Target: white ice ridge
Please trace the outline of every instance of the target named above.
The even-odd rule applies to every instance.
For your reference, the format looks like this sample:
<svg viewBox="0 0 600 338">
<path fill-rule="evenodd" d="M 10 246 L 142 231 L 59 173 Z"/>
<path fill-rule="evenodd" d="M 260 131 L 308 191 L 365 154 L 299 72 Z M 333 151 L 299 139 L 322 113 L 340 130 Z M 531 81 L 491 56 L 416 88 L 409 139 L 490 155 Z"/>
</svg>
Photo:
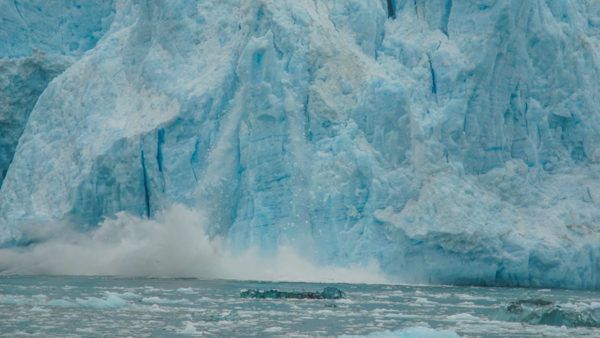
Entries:
<svg viewBox="0 0 600 338">
<path fill-rule="evenodd" d="M 600 288 L 600 2 L 589 0 L 470 0 L 221 0 L 121 1 L 111 4 L 104 36 L 46 87 L 30 114 L 0 191 L 0 242 L 7 246 L 38 242 L 26 230 L 67 222 L 85 231 L 121 211 L 148 218 L 178 202 L 206 214 L 209 235 L 227 238 L 227 246 L 236 253 L 259 247 L 265 254 L 290 245 L 326 265 L 346 266 L 375 259 L 389 276 L 408 282 Z M 10 36 L 13 50 L 25 50 L 35 36 L 49 52 L 67 50 L 74 39 L 42 35 L 40 25 L 7 34 L 3 23 L 0 35 Z M 31 17 L 35 7 L 21 7 L 20 17 Z M 92 18 L 103 17 L 105 8 L 98 5 L 98 14 L 86 12 Z M 11 71 L 0 67 L 0 80 Z M 12 11 L 0 11 L 3 22 Z"/>
</svg>

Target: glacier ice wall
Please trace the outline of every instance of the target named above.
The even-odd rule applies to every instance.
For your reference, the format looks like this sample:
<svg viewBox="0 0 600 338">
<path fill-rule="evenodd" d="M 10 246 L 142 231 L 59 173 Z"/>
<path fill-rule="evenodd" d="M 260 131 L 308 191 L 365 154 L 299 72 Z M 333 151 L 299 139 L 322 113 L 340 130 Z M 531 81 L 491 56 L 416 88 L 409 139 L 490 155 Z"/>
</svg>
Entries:
<svg viewBox="0 0 600 338">
<path fill-rule="evenodd" d="M 97 3 L 82 1 L 55 1 L 51 2 L 33 1 L 1 1 L 0 6 L 0 87 L 0 186 L 12 160 L 19 139 L 26 125 L 29 115 L 39 96 L 51 80 L 63 71 L 86 51 L 92 48 L 110 24 L 113 12 L 112 0 Z"/>
<path fill-rule="evenodd" d="M 65 39 L 30 33 L 54 24 L 55 14 L 35 20 L 40 24 L 27 32 L 10 32 L 12 46 L 0 46 L 17 56 L 36 42 L 44 52 L 68 55 L 74 45 L 78 56 L 43 91 L 28 118 L 0 192 L 0 242 L 11 245 L 31 242 L 24 227 L 67 221 L 84 231 L 123 210 L 149 219 L 176 202 L 201 210 L 208 216 L 211 234 L 225 236 L 234 252 L 257 246 L 267 253 L 282 245 L 294 245 L 323 263 L 344 265 L 375 258 L 389 275 L 410 282 L 420 282 L 600 288 L 600 110 L 600 55 L 600 4 L 593 1 L 566 1 L 338 0 L 332 1 L 244 0 L 119 1 L 113 6 L 89 5 L 92 26 L 81 25 L 84 38 L 99 30 L 92 43 L 65 27 Z M 20 10 L 20 16 L 34 15 L 32 7 Z M 10 66 L 0 76 L 10 77 Z"/>
</svg>

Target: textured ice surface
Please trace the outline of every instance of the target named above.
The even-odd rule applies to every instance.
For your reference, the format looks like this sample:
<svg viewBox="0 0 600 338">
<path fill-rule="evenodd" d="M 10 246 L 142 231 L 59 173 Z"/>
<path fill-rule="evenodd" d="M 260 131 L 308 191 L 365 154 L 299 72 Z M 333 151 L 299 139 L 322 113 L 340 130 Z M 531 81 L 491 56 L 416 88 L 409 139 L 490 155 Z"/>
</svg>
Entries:
<svg viewBox="0 0 600 338">
<path fill-rule="evenodd" d="M 52 79 L 63 71 L 87 50 L 93 47 L 111 22 L 113 11 L 113 1 L 68 1 L 64 0 L 47 2 L 41 1 L 7 1 L 0 2 L 0 63 L 0 186 L 12 160 L 18 140 L 25 127 L 30 113 L 40 95 Z"/>
<path fill-rule="evenodd" d="M 72 0 L 38 1 L 33 0 L 5 0 L 0 3 L 1 22 L 0 31 L 0 57 L 26 57 L 31 55 L 35 50 L 50 54 L 73 55 L 80 54 L 94 47 L 110 24 L 114 13 L 114 0 L 98 1 Z"/>
<path fill-rule="evenodd" d="M 205 212 L 212 235 L 224 235 L 234 252 L 256 247 L 271 253 L 281 244 L 301 247 L 304 253 L 325 263 L 346 264 L 374 259 L 391 275 L 405 281 L 600 288 L 600 111 L 600 95 L 600 5 L 593 1 L 504 1 L 240 0 L 206 1 L 181 0 L 165 2 L 117 2 L 114 15 L 109 5 L 83 6 L 92 19 L 80 26 L 87 35 L 111 20 L 104 37 L 48 85 L 32 110 L 0 192 L 0 243 L 30 243 L 24 228 L 65 221 L 87 230 L 122 210 L 149 218 L 176 201 Z M 25 6 L 19 16 L 36 18 L 30 32 L 10 32 L 11 56 L 30 50 L 35 41 L 42 49 L 64 54 L 73 42 L 92 47 L 87 38 L 73 38 L 66 24 L 63 39 L 32 34 L 54 23 L 57 14 L 34 16 L 35 8 Z M 15 11 L 1 11 L 10 20 L 16 20 Z"/>
<path fill-rule="evenodd" d="M 29 115 L 39 96 L 53 78 L 64 70 L 69 63 L 70 59 L 60 57 L 52 58 L 46 58 L 44 54 L 37 52 L 29 57 L 9 58 L 0 58 L 0 186 L 11 162 L 19 139 L 26 125 Z"/>
</svg>

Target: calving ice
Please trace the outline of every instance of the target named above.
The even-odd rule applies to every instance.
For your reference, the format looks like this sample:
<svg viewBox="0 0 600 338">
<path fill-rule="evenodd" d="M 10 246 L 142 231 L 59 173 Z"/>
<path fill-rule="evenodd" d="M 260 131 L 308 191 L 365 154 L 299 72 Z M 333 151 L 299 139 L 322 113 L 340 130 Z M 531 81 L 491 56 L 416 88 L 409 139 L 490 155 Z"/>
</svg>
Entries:
<svg viewBox="0 0 600 338">
<path fill-rule="evenodd" d="M 69 1 L 0 3 L 0 180 L 0 269 L 15 270 L 18 263 L 45 262 L 39 249 L 85 236 L 87 247 L 124 248 L 147 236 L 195 246 L 188 236 L 137 235 L 142 221 L 163 234 L 186 227 L 172 227 L 166 214 L 198 212 L 199 244 L 216 247 L 230 257 L 252 251 L 267 258 L 286 246 L 319 265 L 343 268 L 374 263 L 393 281 L 464 284 L 560 287 L 596 289 L 600 287 L 600 3 L 592 1 L 564 0 L 499 1 L 405 0 L 232 0 L 210 1 L 175 0 L 171 1 L 91 1 L 75 6 Z M 97 235 L 118 224 L 120 237 Z M 109 251 L 125 262 L 131 250 Z M 154 246 L 140 245 L 157 257 Z M 133 220 L 134 235 L 123 220 Z M 60 35 L 48 33 L 58 26 Z M 112 266 L 105 271 L 122 271 Z"/>
</svg>

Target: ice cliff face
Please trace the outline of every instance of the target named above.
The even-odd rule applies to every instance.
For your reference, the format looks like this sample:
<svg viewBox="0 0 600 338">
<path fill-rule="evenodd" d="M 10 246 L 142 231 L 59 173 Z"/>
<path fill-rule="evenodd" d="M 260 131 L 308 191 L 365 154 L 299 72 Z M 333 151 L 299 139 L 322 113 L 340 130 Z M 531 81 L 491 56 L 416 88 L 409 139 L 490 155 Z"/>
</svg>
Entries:
<svg viewBox="0 0 600 338">
<path fill-rule="evenodd" d="M 76 3 L 64 2 L 59 12 L 11 3 L 2 18 L 0 76 L 2 80 L 0 165 L 11 163 L 0 191 L 0 243 L 27 243 L 23 225 L 69 221 L 85 230 L 122 210 L 150 218 L 176 201 L 206 212 L 214 234 L 224 235 L 234 251 L 256 246 L 267 252 L 282 244 L 296 245 L 323 262 L 341 264 L 376 259 L 386 272 L 405 281 L 600 288 L 600 270 L 600 4 L 593 1 L 543 1 L 260 0 L 187 1 L 99 1 L 77 9 Z M 6 23 L 30 17 L 37 23 L 26 32 Z M 57 18 L 67 26 L 56 35 L 46 34 Z M 58 56 L 35 66 L 40 54 L 33 49 Z"/>
<path fill-rule="evenodd" d="M 12 160 L 19 139 L 24 129 L 30 114 L 38 98 L 52 79 L 62 72 L 87 50 L 94 47 L 96 42 L 110 24 L 113 13 L 112 0 L 95 3 L 82 1 L 56 1 L 52 2 L 34 1 L 1 1 L 0 6 L 0 68 L 0 186 Z"/>
</svg>

